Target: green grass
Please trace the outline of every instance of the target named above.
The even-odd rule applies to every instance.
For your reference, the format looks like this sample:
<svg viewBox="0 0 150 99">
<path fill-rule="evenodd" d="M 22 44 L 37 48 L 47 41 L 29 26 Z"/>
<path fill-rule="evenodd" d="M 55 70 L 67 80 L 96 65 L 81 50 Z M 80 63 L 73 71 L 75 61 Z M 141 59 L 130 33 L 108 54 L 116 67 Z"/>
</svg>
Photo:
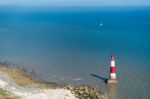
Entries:
<svg viewBox="0 0 150 99">
<path fill-rule="evenodd" d="M 22 98 L 11 93 L 0 88 L 0 99 L 20 99 Z"/>
</svg>

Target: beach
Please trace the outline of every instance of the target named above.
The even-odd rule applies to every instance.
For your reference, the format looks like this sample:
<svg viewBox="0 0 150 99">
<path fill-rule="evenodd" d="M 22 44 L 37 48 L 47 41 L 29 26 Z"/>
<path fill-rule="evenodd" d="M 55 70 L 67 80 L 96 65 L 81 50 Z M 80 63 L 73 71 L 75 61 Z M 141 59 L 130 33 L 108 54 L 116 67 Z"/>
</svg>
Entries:
<svg viewBox="0 0 150 99">
<path fill-rule="evenodd" d="M 77 92 L 78 90 L 78 94 L 82 95 L 83 96 L 79 96 L 76 94 L 75 94 L 73 89 L 76 87 L 74 87 L 70 85 L 69 87 L 69 85 L 63 88 L 61 88 L 58 86 L 52 87 L 48 87 L 46 84 L 44 87 L 42 83 L 35 82 L 37 83 L 34 82 L 34 84 L 30 83 L 33 85 L 38 85 L 35 87 L 36 86 L 32 87 L 34 86 L 30 87 L 27 84 L 29 83 L 23 84 L 19 83 L 24 86 L 21 86 L 17 85 L 14 81 L 13 83 L 13 79 L 8 72 L 9 70 L 14 77 L 12 70 L 13 72 L 13 69 L 6 67 L 2 65 L 0 67 L 0 88 L 8 92 L 17 96 L 19 96 L 15 99 L 81 99 L 85 97 L 89 98 L 90 99 L 90 94 L 86 94 L 85 91 L 81 91 L 83 92 L 80 94 L 80 88 L 76 88 L 75 92 L 76 91 Z M 96 98 L 93 99 L 104 99 L 104 95 L 101 95 L 101 97 L 97 97 L 98 96 L 96 92 L 94 93 L 95 90 L 92 91 L 95 95 L 92 95 Z M 82 87 L 82 90 L 83 90 L 87 89 L 86 90 L 90 91 L 87 87 Z M 26 79 L 26 80 L 23 81 L 29 80 L 27 79 L 29 78 L 25 78 L 27 76 L 22 77 Z M 17 72 L 20 70 L 15 69 L 15 72 Z M 17 78 L 18 80 L 19 82 L 19 78 Z M 30 82 L 32 81 L 28 81 L 26 82 Z M 22 75 L 21 72 L 20 75 Z M 16 77 L 18 77 L 17 75 Z M 1 96 L 1 92 L 0 94 Z"/>
<path fill-rule="evenodd" d="M 17 95 L 21 97 L 21 99 L 65 99 L 63 98 L 68 99 L 78 99 L 70 92 L 72 91 L 67 90 L 62 88 L 61 90 L 60 88 L 58 89 L 59 88 L 53 89 L 45 89 L 25 88 L 19 86 L 13 82 L 12 82 L 8 76 L 9 75 L 7 75 L 2 72 L 0 72 L 0 88 L 3 88 L 1 89 L 6 90 Z"/>
</svg>

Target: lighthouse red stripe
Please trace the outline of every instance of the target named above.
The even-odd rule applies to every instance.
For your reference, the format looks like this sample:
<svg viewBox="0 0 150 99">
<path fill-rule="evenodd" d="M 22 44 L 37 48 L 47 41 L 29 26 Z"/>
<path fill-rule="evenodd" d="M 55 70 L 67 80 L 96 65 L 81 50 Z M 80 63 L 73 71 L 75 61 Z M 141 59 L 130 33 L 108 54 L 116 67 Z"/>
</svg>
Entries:
<svg viewBox="0 0 150 99">
<path fill-rule="evenodd" d="M 115 67 L 110 67 L 110 73 L 115 73 L 116 70 Z"/>
</svg>

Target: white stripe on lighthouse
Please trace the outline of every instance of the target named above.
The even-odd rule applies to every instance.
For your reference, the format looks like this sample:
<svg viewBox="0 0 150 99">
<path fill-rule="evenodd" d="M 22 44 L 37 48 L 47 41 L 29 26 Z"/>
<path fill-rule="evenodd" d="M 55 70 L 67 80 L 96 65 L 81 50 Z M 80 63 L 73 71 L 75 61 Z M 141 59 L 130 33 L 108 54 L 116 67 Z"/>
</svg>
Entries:
<svg viewBox="0 0 150 99">
<path fill-rule="evenodd" d="M 116 73 L 111 73 L 110 75 L 110 79 L 116 79 Z"/>
<path fill-rule="evenodd" d="M 111 67 L 115 67 L 115 61 L 111 61 Z"/>
</svg>

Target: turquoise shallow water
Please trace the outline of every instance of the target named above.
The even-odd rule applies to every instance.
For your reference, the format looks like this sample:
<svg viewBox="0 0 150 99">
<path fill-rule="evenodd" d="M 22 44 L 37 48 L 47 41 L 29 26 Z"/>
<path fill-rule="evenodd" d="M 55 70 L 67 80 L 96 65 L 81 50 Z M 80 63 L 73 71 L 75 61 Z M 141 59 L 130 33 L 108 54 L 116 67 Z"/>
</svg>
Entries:
<svg viewBox="0 0 150 99">
<path fill-rule="evenodd" d="M 18 66 L 23 66 L 29 70 L 34 70 L 37 74 L 40 79 L 51 81 L 54 81 L 62 83 L 67 83 L 84 84 L 89 85 L 100 88 L 105 92 L 110 92 L 112 95 L 109 97 L 116 99 L 148 99 L 150 96 L 149 92 L 150 90 L 150 80 L 148 79 L 150 75 L 149 71 L 150 69 L 150 43 L 150 8 L 82 8 L 70 8 L 68 11 L 67 8 L 62 9 L 60 8 L 54 9 L 48 8 L 50 9 L 12 9 L 0 8 L 0 62 L 7 62 L 11 64 L 18 64 Z M 107 86 L 103 81 L 108 78 L 109 74 L 110 58 L 111 53 L 114 53 L 116 57 L 116 61 L 117 77 L 119 83 L 115 86 Z"/>
</svg>

